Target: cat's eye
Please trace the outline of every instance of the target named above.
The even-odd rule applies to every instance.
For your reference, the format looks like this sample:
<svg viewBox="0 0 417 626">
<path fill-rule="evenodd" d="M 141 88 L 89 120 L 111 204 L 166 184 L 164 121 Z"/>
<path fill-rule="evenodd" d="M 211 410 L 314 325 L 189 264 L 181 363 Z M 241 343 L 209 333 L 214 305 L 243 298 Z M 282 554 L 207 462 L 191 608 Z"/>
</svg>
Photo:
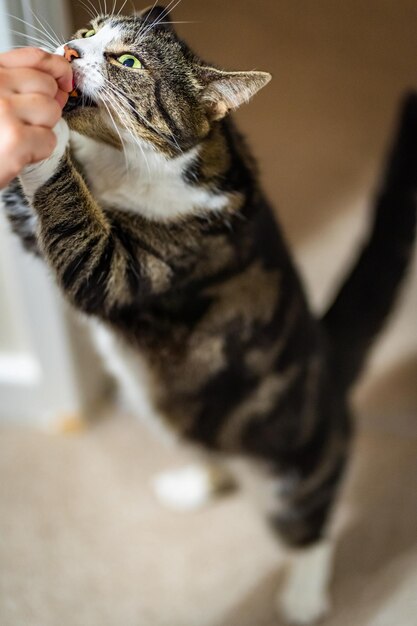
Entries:
<svg viewBox="0 0 417 626">
<path fill-rule="evenodd" d="M 130 69 L 140 69 L 142 68 L 142 64 L 141 62 L 136 56 L 128 54 L 125 54 L 117 58 L 117 62 L 123 66 Z"/>
<path fill-rule="evenodd" d="M 96 33 L 97 32 L 93 29 L 91 29 L 83 34 L 83 38 L 88 38 L 94 36 Z"/>
</svg>

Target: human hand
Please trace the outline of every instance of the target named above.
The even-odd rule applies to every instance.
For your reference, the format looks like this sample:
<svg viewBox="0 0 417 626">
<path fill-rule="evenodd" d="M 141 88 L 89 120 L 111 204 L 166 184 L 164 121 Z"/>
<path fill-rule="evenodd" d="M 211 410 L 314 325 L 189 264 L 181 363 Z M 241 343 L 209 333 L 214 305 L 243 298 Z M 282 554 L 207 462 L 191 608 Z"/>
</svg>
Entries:
<svg viewBox="0 0 417 626">
<path fill-rule="evenodd" d="M 52 130 L 60 119 L 69 94 L 72 89 L 72 70 L 69 62 L 62 57 L 48 53 L 36 48 L 23 48 L 0 54 L 0 188 L 4 186 L 20 173 L 25 166 L 41 161 L 49 157 L 55 149 L 57 142 L 56 134 Z"/>
</svg>

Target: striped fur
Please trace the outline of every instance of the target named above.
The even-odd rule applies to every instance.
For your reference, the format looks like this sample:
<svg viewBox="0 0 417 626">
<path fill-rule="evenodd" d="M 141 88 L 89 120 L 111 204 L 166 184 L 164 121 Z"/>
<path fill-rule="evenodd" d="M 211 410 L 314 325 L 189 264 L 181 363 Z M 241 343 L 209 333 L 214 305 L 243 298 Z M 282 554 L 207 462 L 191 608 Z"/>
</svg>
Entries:
<svg viewBox="0 0 417 626">
<path fill-rule="evenodd" d="M 128 349 L 130 358 L 148 366 L 147 391 L 158 417 L 183 438 L 212 451 L 245 455 L 263 465 L 269 477 L 284 477 L 285 490 L 276 491 L 276 510 L 271 512 L 271 525 L 288 545 L 300 547 L 316 543 L 324 534 L 349 453 L 351 430 L 346 394 L 362 363 L 366 349 L 392 303 L 409 255 L 415 216 L 417 117 L 417 97 L 409 99 L 393 164 L 406 168 L 407 175 L 387 176 L 388 195 L 401 213 L 389 222 L 407 220 L 407 232 L 400 228 L 382 235 L 392 249 L 405 252 L 380 311 L 375 305 L 372 328 L 366 327 L 365 337 L 345 320 L 350 305 L 343 296 L 321 324 L 310 312 L 301 284 L 272 211 L 259 186 L 256 167 L 244 140 L 226 113 L 243 103 L 270 79 L 265 73 L 222 72 L 201 62 L 166 24 L 158 26 L 148 14 L 131 17 L 101 17 L 91 24 L 98 31 L 107 27 L 107 45 L 99 62 L 95 56 L 90 71 L 100 73 L 122 93 L 117 106 L 106 101 L 117 125 L 112 124 L 101 88 L 88 92 L 88 74 L 74 66 L 85 96 L 96 101 L 97 107 L 69 107 L 65 117 L 75 135 L 49 180 L 42 180 L 30 206 L 15 182 L 3 196 L 12 226 L 28 248 L 42 255 L 54 273 L 63 292 L 76 309 L 96 319 Z M 348 385 L 339 384 L 349 349 L 342 338 L 347 329 L 353 346 L 359 333 L 361 355 L 349 366 Z M 140 54 L 145 70 L 131 72 L 114 64 L 114 56 L 124 51 Z M 89 61 L 80 31 L 70 45 L 79 49 L 85 67 Z M 367 295 L 359 289 L 362 298 L 354 300 L 366 319 Z M 184 206 L 182 193 L 194 199 L 180 212 L 175 205 Z M 370 273 L 365 260 L 355 274 Z M 95 140 L 83 148 L 81 136 Z M 109 164 L 114 163 L 115 179 L 111 179 Z M 216 197 L 225 200 L 214 210 Z M 149 195 L 145 184 L 159 192 Z M 161 162 L 170 175 L 161 175 Z"/>
</svg>

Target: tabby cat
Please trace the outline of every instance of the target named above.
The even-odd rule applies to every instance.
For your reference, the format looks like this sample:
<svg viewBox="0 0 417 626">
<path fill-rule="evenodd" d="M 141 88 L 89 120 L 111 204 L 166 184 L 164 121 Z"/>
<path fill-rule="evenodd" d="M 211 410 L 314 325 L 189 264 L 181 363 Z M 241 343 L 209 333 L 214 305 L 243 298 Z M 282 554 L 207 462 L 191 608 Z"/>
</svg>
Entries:
<svg viewBox="0 0 417 626">
<path fill-rule="evenodd" d="M 392 305 L 411 254 L 416 220 L 417 162 L 417 96 L 411 94 L 405 103 L 399 132 L 376 205 L 372 233 L 354 269 L 322 320 L 313 317 L 283 237 L 260 186 L 253 158 L 229 115 L 269 82 L 271 75 L 259 71 L 225 72 L 201 61 L 176 34 L 164 7 L 154 7 L 134 16 L 101 15 L 57 52 L 72 62 L 76 88 L 56 129 L 58 143 L 52 158 L 27 168 L 4 194 L 5 208 L 13 228 L 27 248 L 45 260 L 70 304 L 93 320 L 98 343 L 139 415 L 209 452 L 218 460 L 223 455 L 244 456 L 258 469 L 269 489 L 267 516 L 278 538 L 291 548 L 288 576 L 277 602 L 289 623 L 310 624 L 327 612 L 332 550 L 329 521 L 349 454 L 352 430 L 347 394 L 359 374 L 371 344 Z M 220 474 L 202 466 L 162 478 L 155 484 L 160 497 L 183 508 L 201 504 L 215 487 L 225 486 Z"/>
</svg>

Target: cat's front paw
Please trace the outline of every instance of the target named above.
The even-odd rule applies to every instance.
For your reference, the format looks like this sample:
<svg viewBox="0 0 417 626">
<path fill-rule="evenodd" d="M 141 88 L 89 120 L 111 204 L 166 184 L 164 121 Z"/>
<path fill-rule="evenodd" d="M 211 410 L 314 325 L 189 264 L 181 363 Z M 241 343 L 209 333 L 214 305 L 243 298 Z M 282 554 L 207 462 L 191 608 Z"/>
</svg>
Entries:
<svg viewBox="0 0 417 626">
<path fill-rule="evenodd" d="M 53 152 L 49 158 L 34 164 L 25 167 L 20 175 L 20 179 L 26 195 L 31 201 L 37 191 L 55 174 L 64 155 L 69 142 L 70 134 L 69 128 L 67 122 L 62 118 L 53 129 L 57 139 L 57 144 Z"/>
</svg>

